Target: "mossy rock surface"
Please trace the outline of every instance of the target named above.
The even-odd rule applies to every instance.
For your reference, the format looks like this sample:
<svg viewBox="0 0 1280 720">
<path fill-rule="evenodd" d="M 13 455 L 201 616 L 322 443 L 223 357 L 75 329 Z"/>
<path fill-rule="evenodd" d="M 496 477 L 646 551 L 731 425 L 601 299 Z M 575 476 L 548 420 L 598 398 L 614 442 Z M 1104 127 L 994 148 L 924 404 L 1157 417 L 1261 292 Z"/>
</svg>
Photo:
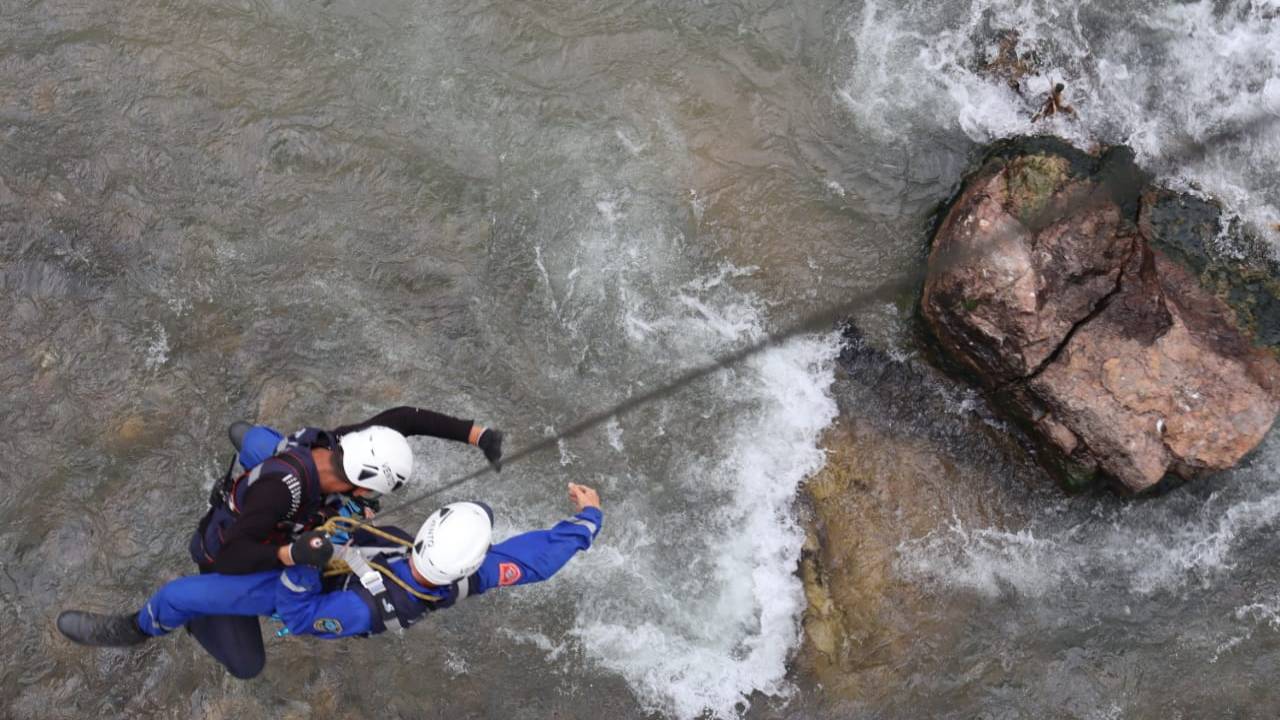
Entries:
<svg viewBox="0 0 1280 720">
<path fill-rule="evenodd" d="M 1142 225 L 1150 243 L 1196 275 L 1201 285 L 1228 304 L 1235 312 L 1239 326 L 1253 337 L 1255 344 L 1267 346 L 1280 355 L 1280 270 L 1280 265 L 1264 242 L 1245 233 L 1239 224 L 1228 220 L 1221 205 L 1214 201 L 1163 189 L 1155 189 L 1144 194 Z"/>
<path fill-rule="evenodd" d="M 1025 224 L 1032 225 L 1048 205 L 1050 200 L 1071 178 L 1069 161 L 1061 156 L 1041 154 L 1018 157 L 1009 163 L 1008 176 L 1009 193 L 1014 212 Z"/>
<path fill-rule="evenodd" d="M 1055 214 L 1045 201 L 1055 188 L 1059 188 L 1075 180 L 1094 179 L 1105 184 L 1120 204 L 1136 219 L 1138 196 L 1149 182 L 1150 177 L 1135 165 L 1133 151 L 1124 146 L 1106 147 L 1095 154 L 1084 151 L 1059 138 L 1051 136 L 1020 136 L 999 140 L 991 144 L 976 157 L 950 197 L 939 205 L 932 219 L 931 241 L 941 223 L 974 177 L 999 170 L 998 166 L 1011 165 L 1020 177 L 1017 196 L 1027 203 L 1018 207 L 1032 211 L 1017 214 L 1026 222 L 1038 225 L 1053 218 Z M 1036 217 L 1043 210 L 1046 217 Z"/>
</svg>

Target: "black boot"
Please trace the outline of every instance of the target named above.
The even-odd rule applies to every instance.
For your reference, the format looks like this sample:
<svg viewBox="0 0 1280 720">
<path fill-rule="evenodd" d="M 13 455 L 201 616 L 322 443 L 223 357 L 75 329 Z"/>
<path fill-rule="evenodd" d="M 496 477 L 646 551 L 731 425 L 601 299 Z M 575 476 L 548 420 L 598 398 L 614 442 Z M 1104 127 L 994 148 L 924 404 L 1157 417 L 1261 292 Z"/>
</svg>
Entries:
<svg viewBox="0 0 1280 720">
<path fill-rule="evenodd" d="M 76 643 L 93 646 L 127 646 L 142 643 L 150 637 L 139 628 L 134 614 L 110 615 L 78 611 L 63 611 L 58 617 L 56 623 L 61 633 Z"/>
<path fill-rule="evenodd" d="M 238 453 L 242 448 L 244 439 L 247 433 L 253 426 L 248 422 L 241 420 L 237 420 L 230 425 L 228 429 L 228 435 L 231 443 Z"/>
</svg>

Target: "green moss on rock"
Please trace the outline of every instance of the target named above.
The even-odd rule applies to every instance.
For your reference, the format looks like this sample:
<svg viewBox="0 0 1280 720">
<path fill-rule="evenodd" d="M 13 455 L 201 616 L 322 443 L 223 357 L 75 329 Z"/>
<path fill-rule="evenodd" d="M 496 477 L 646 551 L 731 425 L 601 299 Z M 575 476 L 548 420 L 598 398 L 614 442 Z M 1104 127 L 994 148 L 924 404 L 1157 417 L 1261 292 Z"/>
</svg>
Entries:
<svg viewBox="0 0 1280 720">
<path fill-rule="evenodd" d="M 1008 186 L 1011 210 L 1024 224 L 1032 225 L 1045 209 L 1049 202 L 1070 178 L 1070 164 L 1064 157 L 1042 154 L 1037 154 L 1017 158 L 1011 161 L 1008 167 Z"/>
</svg>

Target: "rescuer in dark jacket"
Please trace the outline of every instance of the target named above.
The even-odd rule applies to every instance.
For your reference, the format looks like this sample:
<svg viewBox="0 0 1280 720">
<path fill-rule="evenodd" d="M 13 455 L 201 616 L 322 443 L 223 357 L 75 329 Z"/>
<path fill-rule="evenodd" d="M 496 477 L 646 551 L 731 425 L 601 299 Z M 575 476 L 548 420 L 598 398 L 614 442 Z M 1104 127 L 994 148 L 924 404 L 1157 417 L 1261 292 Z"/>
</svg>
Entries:
<svg viewBox="0 0 1280 720">
<path fill-rule="evenodd" d="M 276 570 L 296 564 L 290 550 L 296 537 L 323 522 L 351 497 L 363 504 L 375 503 L 382 494 L 400 489 L 413 473 L 413 453 L 405 437 L 428 436 L 477 445 L 496 469 L 501 463 L 502 432 L 430 410 L 405 406 L 389 409 L 361 422 L 328 431 L 307 427 L 285 437 L 271 428 L 240 423 L 231 427 L 238 459 L 210 496 L 210 506 L 191 539 L 188 551 L 203 573 L 234 575 Z M 207 615 L 194 620 L 186 626 L 206 650 L 238 678 L 256 677 L 266 661 L 258 618 L 233 615 Z"/>
<path fill-rule="evenodd" d="M 371 501 L 402 486 L 413 472 L 413 454 L 405 437 L 429 436 L 477 445 L 495 467 L 501 460 L 502 433 L 430 410 L 399 406 L 376 415 L 363 422 L 327 431 L 306 427 L 279 441 L 274 454 L 260 462 L 246 461 L 247 472 L 230 472 L 210 498 L 210 508 L 193 538 L 190 549 L 194 561 L 204 570 L 226 574 L 243 574 L 292 565 L 287 553 L 291 542 L 299 534 L 326 519 L 323 509 L 333 494 L 345 494 Z M 249 429 L 242 441 L 261 454 L 262 437 L 279 438 L 273 430 L 261 426 Z"/>
</svg>

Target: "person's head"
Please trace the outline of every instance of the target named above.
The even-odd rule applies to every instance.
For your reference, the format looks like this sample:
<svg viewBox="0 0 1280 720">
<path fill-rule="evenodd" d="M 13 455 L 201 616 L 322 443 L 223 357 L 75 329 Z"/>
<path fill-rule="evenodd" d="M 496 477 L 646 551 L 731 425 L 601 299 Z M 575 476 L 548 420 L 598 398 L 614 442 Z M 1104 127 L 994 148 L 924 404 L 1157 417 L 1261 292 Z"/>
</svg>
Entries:
<svg viewBox="0 0 1280 720">
<path fill-rule="evenodd" d="M 1056 95 L 1064 91 L 1065 87 L 1064 83 L 1057 83 L 1054 86 L 1053 91 Z"/>
<path fill-rule="evenodd" d="M 428 517 L 416 535 L 411 557 L 411 567 L 417 579 L 431 585 L 439 586 L 448 585 L 472 574 L 480 567 L 491 545 L 493 521 L 493 511 L 486 503 L 472 501 L 452 503 L 441 508 Z"/>
<path fill-rule="evenodd" d="M 372 498 L 400 489 L 408 480 L 412 473 L 413 465 L 413 454 L 406 438 L 398 432 L 384 426 L 374 426 L 343 435 L 340 439 L 334 455 L 335 467 L 343 478 L 353 486 L 354 494 Z"/>
</svg>

